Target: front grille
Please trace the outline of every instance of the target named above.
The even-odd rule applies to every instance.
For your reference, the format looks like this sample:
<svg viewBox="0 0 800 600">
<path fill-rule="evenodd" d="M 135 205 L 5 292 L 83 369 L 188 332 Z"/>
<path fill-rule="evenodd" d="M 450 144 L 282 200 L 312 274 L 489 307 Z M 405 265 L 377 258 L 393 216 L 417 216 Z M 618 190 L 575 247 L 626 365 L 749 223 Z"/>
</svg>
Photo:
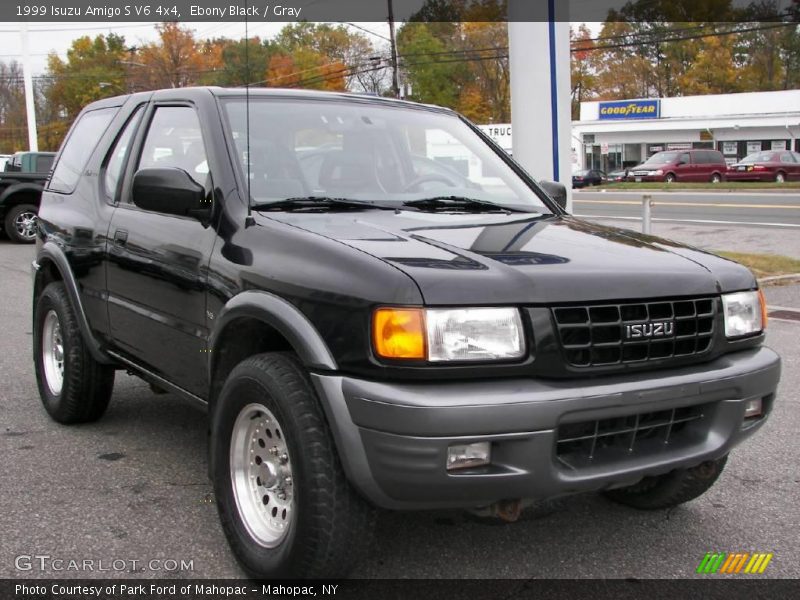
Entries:
<svg viewBox="0 0 800 600">
<path fill-rule="evenodd" d="M 650 175 L 651 172 L 649 171 L 645 171 L 639 170 L 641 171 L 634 171 L 631 173 L 635 176 L 646 176 Z"/>
<path fill-rule="evenodd" d="M 691 434 L 703 429 L 696 424 L 705 418 L 712 405 L 697 405 L 626 416 L 559 425 L 557 434 L 556 457 L 564 465 L 571 469 L 623 460 L 628 457 L 646 455 L 661 452 L 667 447 L 673 448 L 697 438 Z"/>
<path fill-rule="evenodd" d="M 567 362 L 574 367 L 586 367 L 635 363 L 698 355 L 710 350 L 714 333 L 716 302 L 711 298 L 698 299 L 563 307 L 552 308 L 559 340 Z"/>
</svg>

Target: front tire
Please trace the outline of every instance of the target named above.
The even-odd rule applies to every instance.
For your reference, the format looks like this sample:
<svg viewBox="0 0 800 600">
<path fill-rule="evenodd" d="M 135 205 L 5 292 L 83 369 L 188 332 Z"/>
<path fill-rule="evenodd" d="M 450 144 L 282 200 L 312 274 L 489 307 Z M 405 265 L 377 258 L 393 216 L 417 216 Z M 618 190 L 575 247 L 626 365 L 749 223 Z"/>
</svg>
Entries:
<svg viewBox="0 0 800 600">
<path fill-rule="evenodd" d="M 37 207 L 29 204 L 22 204 L 11 207 L 8 211 L 4 220 L 4 228 L 7 235 L 11 240 L 17 243 L 33 243 L 36 238 L 36 229 Z"/>
<path fill-rule="evenodd" d="M 716 173 L 712 175 L 711 182 L 712 183 L 716 184 L 721 182 L 723 177 L 719 174 Z"/>
<path fill-rule="evenodd" d="M 676 181 L 676 177 L 674 174 L 670 173 L 665 177 L 665 182 L 668 183 L 673 183 Z"/>
<path fill-rule="evenodd" d="M 700 496 L 713 486 L 725 467 L 727 460 L 727 455 L 717 460 L 707 461 L 691 468 L 685 469 L 678 469 L 663 475 L 652 477 L 646 477 L 641 481 L 631 486 L 605 491 L 604 495 L 614 501 L 635 508 L 643 510 L 654 510 L 674 507 L 694 499 Z"/>
<path fill-rule="evenodd" d="M 104 414 L 112 395 L 115 373 L 115 368 L 96 362 L 85 344 L 79 329 L 78 321 L 62 282 L 53 282 L 46 287 L 37 301 L 34 317 L 34 364 L 40 396 L 45 409 L 54 420 L 63 424 L 85 423 L 97 420 Z"/>
<path fill-rule="evenodd" d="M 255 578 L 341 577 L 354 565 L 371 540 L 375 511 L 350 486 L 342 469 L 334 442 L 321 407 L 306 373 L 293 354 L 268 353 L 250 357 L 238 365 L 229 376 L 213 409 L 211 428 L 212 475 L 221 523 L 233 552 L 248 575 Z"/>
</svg>

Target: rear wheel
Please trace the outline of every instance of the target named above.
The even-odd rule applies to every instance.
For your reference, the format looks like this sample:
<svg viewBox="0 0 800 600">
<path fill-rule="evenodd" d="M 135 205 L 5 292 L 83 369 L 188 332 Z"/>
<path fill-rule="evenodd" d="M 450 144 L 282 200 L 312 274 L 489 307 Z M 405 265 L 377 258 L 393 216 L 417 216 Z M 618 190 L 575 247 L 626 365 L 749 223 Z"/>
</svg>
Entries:
<svg viewBox="0 0 800 600">
<path fill-rule="evenodd" d="M 786 181 L 786 177 L 785 173 L 781 172 L 776 173 L 775 181 L 778 183 L 783 183 Z"/>
<path fill-rule="evenodd" d="M 7 213 L 4 222 L 4 228 L 6 233 L 11 240 L 18 243 L 34 243 L 36 236 L 37 207 L 29 204 L 20 204 L 10 208 Z"/>
<path fill-rule="evenodd" d="M 712 175 L 711 182 L 714 183 L 720 183 L 722 180 L 721 174 L 715 173 Z"/>
<path fill-rule="evenodd" d="M 224 386 L 212 414 L 212 473 L 221 523 L 233 552 L 246 572 L 255 578 L 336 577 L 344 575 L 356 562 L 371 540 L 374 511 L 351 487 L 346 479 L 324 414 L 306 373 L 293 354 L 267 353 L 249 358 L 235 367 Z"/>
<path fill-rule="evenodd" d="M 642 510 L 653 510 L 673 507 L 697 498 L 711 488 L 722 472 L 727 461 L 727 455 L 717 460 L 708 461 L 694 467 L 686 469 L 678 469 L 663 475 L 652 477 L 646 477 L 635 485 L 603 492 L 607 497 L 616 502 Z"/>
<path fill-rule="evenodd" d="M 99 419 L 106 410 L 112 394 L 115 372 L 113 368 L 95 361 L 84 342 L 79 329 L 78 322 L 63 283 L 55 282 L 48 285 L 41 294 L 36 305 L 34 321 L 34 362 L 40 396 L 45 409 L 54 420 L 66 424 L 90 422 Z"/>
<path fill-rule="evenodd" d="M 676 181 L 676 176 L 672 173 L 668 173 L 665 178 L 666 183 L 672 183 Z"/>
</svg>

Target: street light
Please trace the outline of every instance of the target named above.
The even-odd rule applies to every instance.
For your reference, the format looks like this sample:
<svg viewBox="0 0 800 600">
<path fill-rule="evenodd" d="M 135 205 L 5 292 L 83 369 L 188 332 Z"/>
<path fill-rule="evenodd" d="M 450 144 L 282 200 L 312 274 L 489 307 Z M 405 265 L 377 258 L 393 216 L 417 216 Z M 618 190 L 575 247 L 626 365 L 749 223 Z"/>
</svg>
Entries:
<svg viewBox="0 0 800 600">
<path fill-rule="evenodd" d="M 121 93 L 126 94 L 128 93 L 120 86 L 117 84 L 110 82 L 106 82 L 102 81 L 98 83 L 98 85 L 100 89 L 111 88 L 115 88 L 121 92 Z"/>
</svg>

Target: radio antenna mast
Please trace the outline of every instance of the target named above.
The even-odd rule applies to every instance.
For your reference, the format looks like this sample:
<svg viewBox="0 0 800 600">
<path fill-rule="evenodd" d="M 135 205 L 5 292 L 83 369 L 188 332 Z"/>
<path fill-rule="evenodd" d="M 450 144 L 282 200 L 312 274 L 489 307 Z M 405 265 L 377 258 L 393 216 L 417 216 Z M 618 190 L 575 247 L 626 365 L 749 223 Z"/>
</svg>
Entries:
<svg viewBox="0 0 800 600">
<path fill-rule="evenodd" d="M 251 163 L 250 140 L 250 99 L 249 95 L 250 79 L 249 47 L 248 22 L 248 0 L 245 0 L 245 13 L 244 17 L 245 27 L 245 86 L 246 108 L 246 176 L 247 200 L 247 212 L 245 228 L 256 224 L 252 216 L 251 179 Z"/>
</svg>

